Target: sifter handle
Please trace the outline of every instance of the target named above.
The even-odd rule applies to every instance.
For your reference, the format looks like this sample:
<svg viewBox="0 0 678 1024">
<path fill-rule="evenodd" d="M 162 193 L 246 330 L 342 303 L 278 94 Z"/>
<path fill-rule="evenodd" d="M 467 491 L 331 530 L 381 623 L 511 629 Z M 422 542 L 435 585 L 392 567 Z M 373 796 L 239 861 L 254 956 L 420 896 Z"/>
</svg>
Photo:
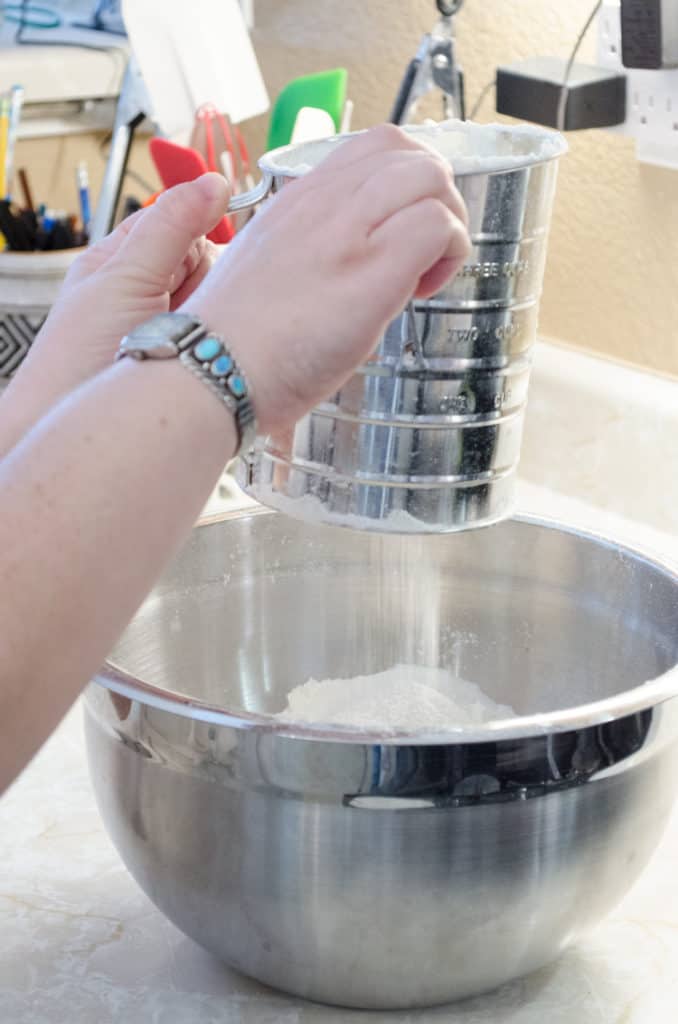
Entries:
<svg viewBox="0 0 678 1024">
<path fill-rule="evenodd" d="M 232 197 L 228 206 L 228 212 L 235 212 L 250 208 L 256 205 L 267 196 L 271 189 L 273 182 L 273 176 L 269 171 L 264 171 L 261 180 L 254 188 L 250 190 Z"/>
</svg>

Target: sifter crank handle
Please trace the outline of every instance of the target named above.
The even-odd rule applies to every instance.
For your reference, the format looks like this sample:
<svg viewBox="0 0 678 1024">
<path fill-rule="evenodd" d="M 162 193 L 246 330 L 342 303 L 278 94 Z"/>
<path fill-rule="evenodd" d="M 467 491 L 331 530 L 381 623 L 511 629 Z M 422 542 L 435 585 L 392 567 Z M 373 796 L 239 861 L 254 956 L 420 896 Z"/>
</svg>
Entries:
<svg viewBox="0 0 678 1024">
<path fill-rule="evenodd" d="M 255 206 L 267 196 L 271 189 L 273 182 L 273 175 L 267 171 L 263 171 L 261 181 L 252 189 L 232 197 L 228 206 L 228 212 L 237 212 Z"/>
</svg>

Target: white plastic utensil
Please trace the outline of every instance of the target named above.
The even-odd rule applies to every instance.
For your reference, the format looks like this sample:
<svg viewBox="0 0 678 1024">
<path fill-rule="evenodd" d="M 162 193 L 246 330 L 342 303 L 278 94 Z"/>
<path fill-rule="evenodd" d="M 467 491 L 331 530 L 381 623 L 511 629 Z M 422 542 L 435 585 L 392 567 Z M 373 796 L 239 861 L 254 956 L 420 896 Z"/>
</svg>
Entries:
<svg viewBox="0 0 678 1024">
<path fill-rule="evenodd" d="M 340 127 L 340 135 L 349 132 L 351 128 L 352 118 L 354 108 L 354 104 L 352 100 L 348 99 L 345 102 Z"/>
<path fill-rule="evenodd" d="M 161 132 L 168 137 L 187 137 L 191 130 L 196 110 L 203 104 L 210 103 L 236 123 L 264 113 L 269 109 L 269 99 L 238 0 L 193 0 L 189 3 L 168 3 L 164 0 L 123 0 L 122 10 L 130 41 L 153 107 L 153 119 Z"/>
<path fill-rule="evenodd" d="M 333 118 L 326 110 L 320 108 L 307 106 L 300 109 L 296 118 L 292 134 L 291 143 L 302 143 L 330 137 L 336 135 L 336 130 Z"/>
</svg>

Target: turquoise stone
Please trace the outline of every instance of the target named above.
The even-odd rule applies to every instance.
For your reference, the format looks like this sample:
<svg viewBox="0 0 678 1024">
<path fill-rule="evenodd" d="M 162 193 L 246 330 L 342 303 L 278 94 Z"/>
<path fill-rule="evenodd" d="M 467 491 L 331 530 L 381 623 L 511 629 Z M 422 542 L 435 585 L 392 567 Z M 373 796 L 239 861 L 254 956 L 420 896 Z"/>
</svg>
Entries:
<svg viewBox="0 0 678 1024">
<path fill-rule="evenodd" d="M 202 362 L 209 361 L 218 356 L 222 347 L 220 342 L 215 338 L 207 337 L 198 342 L 194 349 L 194 353 L 197 359 Z"/>
<path fill-rule="evenodd" d="M 235 375 L 227 382 L 233 395 L 238 398 L 243 397 L 246 393 L 246 385 L 242 377 Z"/>
<path fill-rule="evenodd" d="M 216 376 L 224 376 L 231 372 L 233 368 L 233 360 L 228 355 L 222 354 L 213 361 L 210 368 L 212 373 Z"/>
</svg>

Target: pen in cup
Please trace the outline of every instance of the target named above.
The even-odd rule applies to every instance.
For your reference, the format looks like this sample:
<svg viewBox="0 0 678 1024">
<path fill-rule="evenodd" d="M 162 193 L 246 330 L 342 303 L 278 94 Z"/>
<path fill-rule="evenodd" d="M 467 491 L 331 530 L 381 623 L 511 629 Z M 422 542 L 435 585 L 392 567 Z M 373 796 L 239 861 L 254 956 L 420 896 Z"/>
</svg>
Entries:
<svg viewBox="0 0 678 1024">
<path fill-rule="evenodd" d="M 25 209 L 34 210 L 35 206 L 27 172 L 23 167 L 18 170 L 18 176 Z"/>
<path fill-rule="evenodd" d="M 85 162 L 81 161 L 77 166 L 76 171 L 76 177 L 80 207 L 81 218 L 85 234 L 89 234 L 89 229 L 91 217 L 89 181 L 87 166 Z"/>
<path fill-rule="evenodd" d="M 12 190 L 14 163 L 14 157 L 20 122 L 24 96 L 24 88 L 16 84 L 11 90 L 9 102 L 9 116 L 8 133 L 5 160 L 5 190 L 8 196 L 12 194 Z"/>
<path fill-rule="evenodd" d="M 9 126 L 10 110 L 10 99 L 4 94 L 0 99 L 0 198 L 6 198 L 8 191 L 8 184 L 6 178 L 6 163 L 8 151 Z"/>
</svg>

